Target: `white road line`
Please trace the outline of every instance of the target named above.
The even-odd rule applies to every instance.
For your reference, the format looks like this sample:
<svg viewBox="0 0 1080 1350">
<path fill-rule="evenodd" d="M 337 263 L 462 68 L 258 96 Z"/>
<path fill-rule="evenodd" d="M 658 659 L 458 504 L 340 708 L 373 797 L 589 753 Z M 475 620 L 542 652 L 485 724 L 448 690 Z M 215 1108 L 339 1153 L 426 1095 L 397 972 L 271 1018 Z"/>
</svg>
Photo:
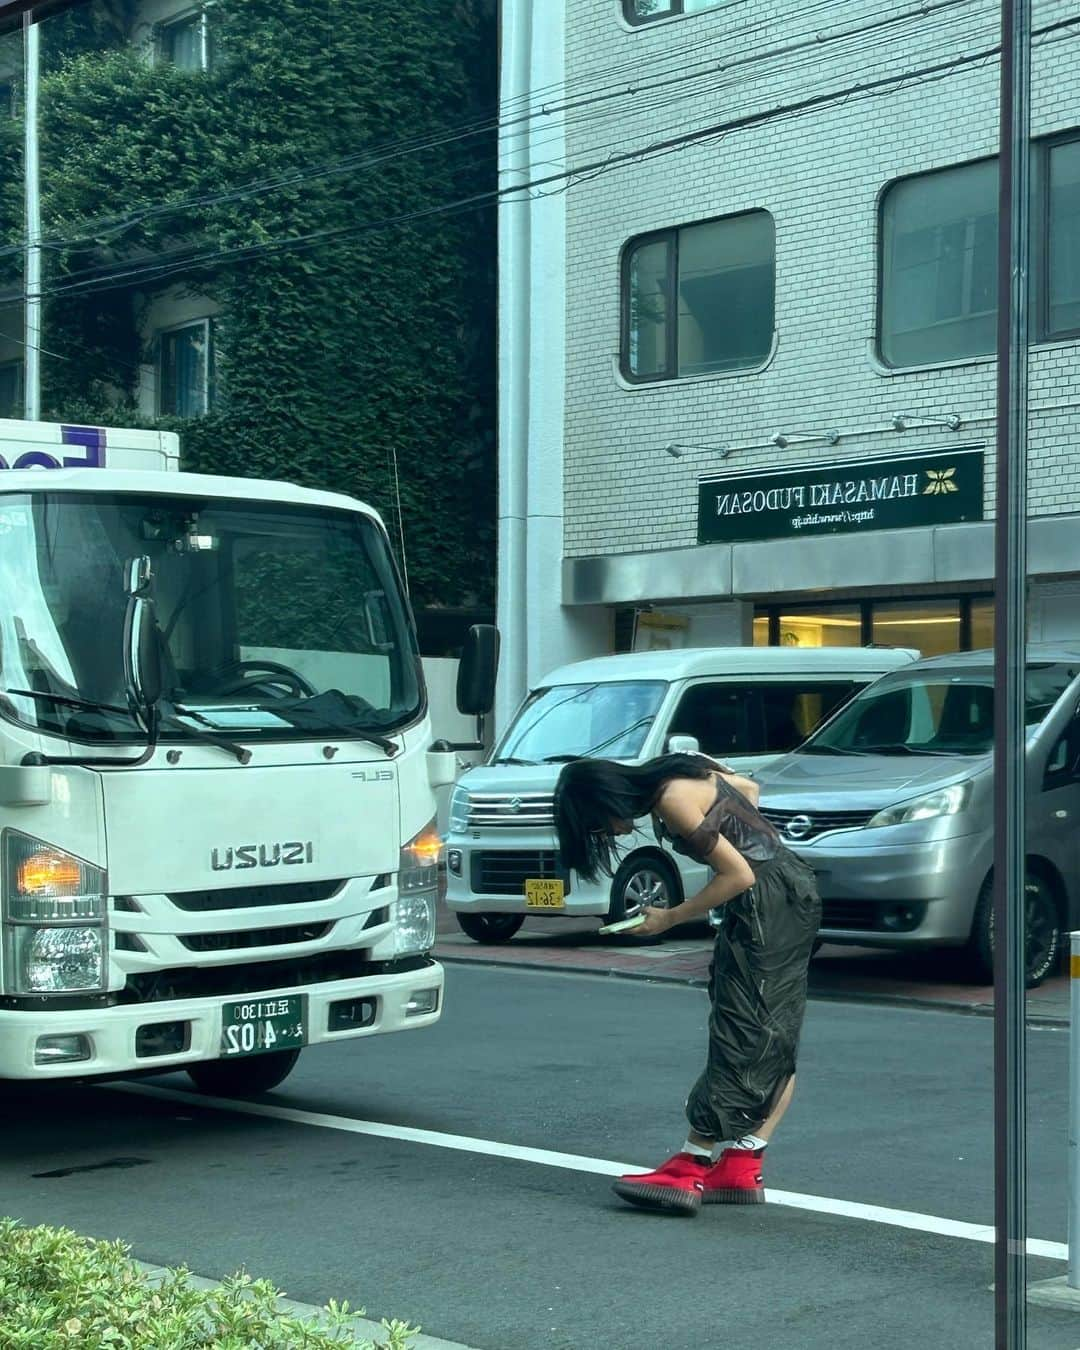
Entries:
<svg viewBox="0 0 1080 1350">
<path fill-rule="evenodd" d="M 422 1129 L 302 1110 L 295 1108 L 209 1096 L 139 1083 L 116 1083 L 110 1090 L 157 1098 L 186 1105 L 264 1117 L 299 1124 L 503 1158 L 598 1175 L 618 1176 L 628 1172 L 648 1170 L 645 1166 Z M 767 1194 L 771 1204 L 977 1242 L 994 1243 L 994 1227 L 909 1211 L 769 1188 Z M 1027 1244 L 1028 1255 L 1063 1261 L 1069 1259 L 1066 1243 L 1029 1238 Z"/>
</svg>

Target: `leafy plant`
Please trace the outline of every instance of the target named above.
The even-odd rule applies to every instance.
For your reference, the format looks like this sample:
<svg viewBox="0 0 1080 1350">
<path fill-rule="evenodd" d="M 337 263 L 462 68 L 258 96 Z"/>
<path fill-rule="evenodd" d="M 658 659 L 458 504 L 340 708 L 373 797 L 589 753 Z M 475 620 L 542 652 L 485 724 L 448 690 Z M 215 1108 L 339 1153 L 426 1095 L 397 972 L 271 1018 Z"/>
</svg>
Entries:
<svg viewBox="0 0 1080 1350">
<path fill-rule="evenodd" d="M 358 1340 L 355 1313 L 346 1304 L 329 1303 L 319 1322 L 283 1313 L 277 1307 L 278 1292 L 271 1282 L 239 1274 L 207 1290 L 196 1286 L 185 1269 L 169 1271 L 162 1280 L 152 1279 L 132 1260 L 124 1243 L 89 1240 L 67 1229 L 46 1227 L 26 1228 L 10 1218 L 0 1220 L 0 1344 L 7 1350 L 339 1350 L 346 1346 L 366 1350 L 407 1350 L 417 1329 L 397 1320 L 382 1323 L 384 1341 Z"/>
<path fill-rule="evenodd" d="M 196 73 L 153 62 L 128 40 L 132 12 L 127 0 L 98 0 L 42 27 L 41 166 L 46 295 L 43 348 L 43 418 L 137 426 L 140 370 L 156 358 L 137 338 L 148 305 L 165 287 L 207 297 L 221 312 L 215 324 L 216 403 L 206 418 L 152 422 L 180 432 L 184 467 L 197 471 L 284 479 L 359 496 L 377 507 L 398 540 L 398 493 L 413 600 L 419 604 L 487 604 L 494 590 L 494 217 L 490 210 L 431 215 L 432 208 L 480 194 L 495 186 L 494 134 L 483 126 L 481 105 L 494 98 L 494 20 L 487 0 L 412 0 L 404 7 L 343 0 L 318 8 L 303 0 L 216 0 L 206 8 L 214 47 L 211 70 Z M 0 211 L 10 241 L 21 238 L 20 174 L 20 127 L 0 124 Z M 172 259 L 176 273 L 162 279 L 122 275 L 161 259 Z M 465 136 L 453 129 L 477 121 Z"/>
</svg>

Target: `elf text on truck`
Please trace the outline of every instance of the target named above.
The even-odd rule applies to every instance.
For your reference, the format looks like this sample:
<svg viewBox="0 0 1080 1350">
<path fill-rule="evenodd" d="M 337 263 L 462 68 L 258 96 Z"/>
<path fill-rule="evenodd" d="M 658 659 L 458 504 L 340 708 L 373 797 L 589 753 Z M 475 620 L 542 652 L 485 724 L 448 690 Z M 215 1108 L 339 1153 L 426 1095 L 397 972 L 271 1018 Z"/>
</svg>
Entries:
<svg viewBox="0 0 1080 1350">
<path fill-rule="evenodd" d="M 352 499 L 278 483 L 159 472 L 176 467 L 176 437 L 165 434 L 0 422 L 0 814 L 3 937 L 0 946 L 0 1079 L 81 1076 L 184 1067 L 204 1089 L 242 1094 L 280 1083 L 304 1045 L 428 1025 L 439 1017 L 444 973 L 431 958 L 439 846 L 433 788 L 452 779 L 455 756 L 432 750 L 425 692 L 409 611 L 377 513 Z"/>
</svg>

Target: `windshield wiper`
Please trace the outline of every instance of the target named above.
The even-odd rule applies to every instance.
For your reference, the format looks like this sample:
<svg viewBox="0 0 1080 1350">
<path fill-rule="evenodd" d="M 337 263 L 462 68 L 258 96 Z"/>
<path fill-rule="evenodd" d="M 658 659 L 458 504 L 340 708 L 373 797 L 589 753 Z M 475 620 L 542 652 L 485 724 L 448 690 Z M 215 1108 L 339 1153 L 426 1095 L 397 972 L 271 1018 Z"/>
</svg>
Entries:
<svg viewBox="0 0 1080 1350">
<path fill-rule="evenodd" d="M 891 755 L 899 755 L 951 757 L 955 754 L 965 752 L 914 746 L 902 743 L 869 747 L 862 753 L 886 756 Z"/>
<path fill-rule="evenodd" d="M 579 758 L 590 757 L 598 751 L 627 736 L 637 729 L 650 723 L 654 720 L 655 714 L 650 714 L 639 719 L 627 727 L 614 734 L 597 744 L 578 754 L 569 754 L 563 753 L 545 757 L 543 763 L 552 763 L 569 762 Z"/>
<path fill-rule="evenodd" d="M 490 763 L 518 766 L 535 766 L 536 761 L 528 760 L 510 756 L 511 757 L 500 757 L 495 759 Z"/>
<path fill-rule="evenodd" d="M 795 749 L 790 753 L 801 754 L 846 755 L 863 756 L 872 752 L 867 750 L 813 743 Z"/>
<path fill-rule="evenodd" d="M 5 688 L 1 692 L 8 695 L 27 697 L 38 701 L 90 711 L 114 713 L 133 720 L 133 716 L 130 709 L 102 702 L 94 701 L 43 691 Z"/>
</svg>

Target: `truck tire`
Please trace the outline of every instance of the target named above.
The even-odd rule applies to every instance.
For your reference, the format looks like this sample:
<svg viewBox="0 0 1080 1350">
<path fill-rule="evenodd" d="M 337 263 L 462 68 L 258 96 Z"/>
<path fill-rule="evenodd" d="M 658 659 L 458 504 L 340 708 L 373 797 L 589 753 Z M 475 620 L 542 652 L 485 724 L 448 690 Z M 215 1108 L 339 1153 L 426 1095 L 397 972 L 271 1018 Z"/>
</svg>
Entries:
<svg viewBox="0 0 1080 1350">
<path fill-rule="evenodd" d="M 628 857 L 618 869 L 612 883 L 607 923 L 619 922 L 627 917 L 627 911 L 635 909 L 638 905 L 672 909 L 683 901 L 681 884 L 675 867 L 662 855 L 647 853 Z"/>
<path fill-rule="evenodd" d="M 1064 944 L 1064 933 L 1060 909 L 1053 888 L 1045 878 L 1033 872 L 1028 872 L 1025 885 L 1026 935 L 1025 969 L 1027 988 L 1037 987 L 1053 971 L 1059 960 Z M 987 876 L 978 898 L 967 951 L 969 968 L 973 978 L 989 984 L 993 978 L 994 939 L 993 887 L 992 876 Z"/>
<path fill-rule="evenodd" d="M 459 913 L 455 914 L 459 925 L 464 933 L 476 942 L 487 944 L 506 942 L 516 934 L 524 922 L 524 915 L 509 913 Z"/>
<path fill-rule="evenodd" d="M 243 1098 L 260 1095 L 280 1085 L 292 1070 L 300 1054 L 299 1048 L 259 1054 L 248 1058 L 206 1061 L 188 1066 L 186 1072 L 200 1091 L 208 1095 Z"/>
</svg>

